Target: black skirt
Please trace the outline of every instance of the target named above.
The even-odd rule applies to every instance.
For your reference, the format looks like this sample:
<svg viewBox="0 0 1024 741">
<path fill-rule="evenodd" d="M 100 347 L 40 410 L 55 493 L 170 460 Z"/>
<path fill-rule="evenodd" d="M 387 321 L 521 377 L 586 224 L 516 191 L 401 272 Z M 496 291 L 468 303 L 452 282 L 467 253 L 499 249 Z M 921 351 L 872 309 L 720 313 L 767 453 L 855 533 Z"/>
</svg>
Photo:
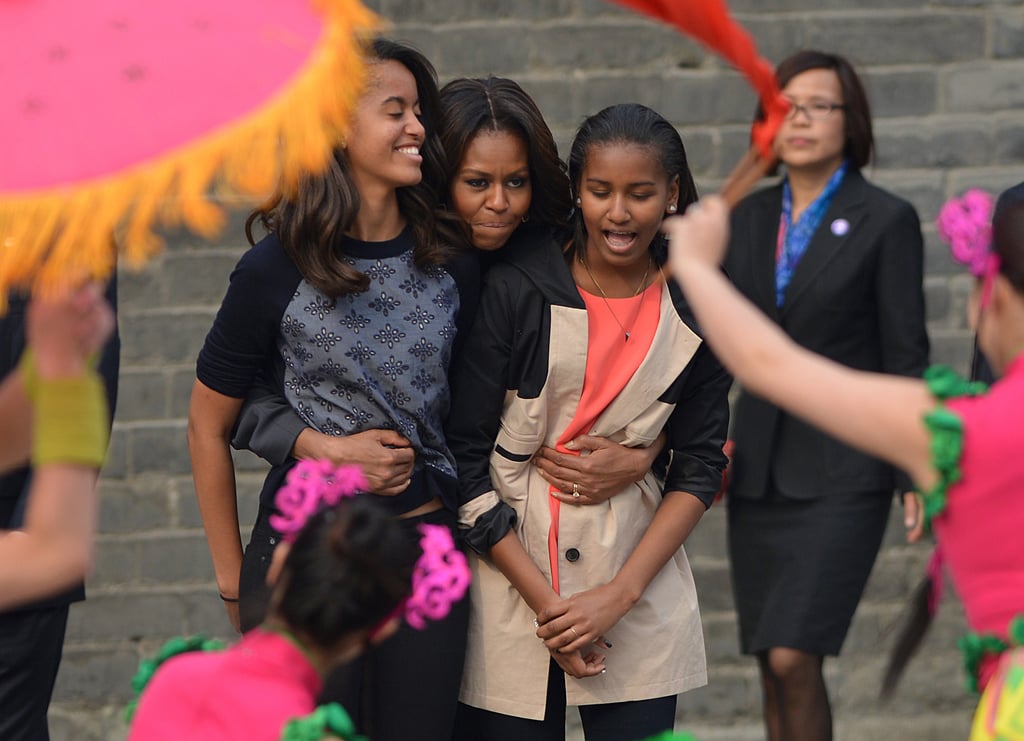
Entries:
<svg viewBox="0 0 1024 741">
<path fill-rule="evenodd" d="M 831 494 L 812 500 L 795 500 L 776 495 L 764 500 L 730 498 L 728 511 L 729 549 L 736 606 L 738 614 L 741 652 L 753 655 L 774 647 L 789 647 L 817 655 L 838 655 L 879 549 L 891 507 L 892 493 L 875 493 Z"/>
</svg>

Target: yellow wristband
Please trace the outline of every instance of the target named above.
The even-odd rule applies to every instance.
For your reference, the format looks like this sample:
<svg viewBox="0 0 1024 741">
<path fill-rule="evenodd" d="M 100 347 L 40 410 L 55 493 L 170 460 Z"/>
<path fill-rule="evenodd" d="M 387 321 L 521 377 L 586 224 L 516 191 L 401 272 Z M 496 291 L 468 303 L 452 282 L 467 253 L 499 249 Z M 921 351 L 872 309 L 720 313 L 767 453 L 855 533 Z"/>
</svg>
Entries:
<svg viewBox="0 0 1024 741">
<path fill-rule="evenodd" d="M 109 439 L 109 415 L 102 378 L 92 369 L 75 378 L 44 379 L 37 374 L 31 352 L 26 350 L 20 364 L 24 385 L 33 405 L 33 436 L 32 463 L 37 466 L 53 463 L 72 463 L 99 468 L 104 461 Z"/>
</svg>

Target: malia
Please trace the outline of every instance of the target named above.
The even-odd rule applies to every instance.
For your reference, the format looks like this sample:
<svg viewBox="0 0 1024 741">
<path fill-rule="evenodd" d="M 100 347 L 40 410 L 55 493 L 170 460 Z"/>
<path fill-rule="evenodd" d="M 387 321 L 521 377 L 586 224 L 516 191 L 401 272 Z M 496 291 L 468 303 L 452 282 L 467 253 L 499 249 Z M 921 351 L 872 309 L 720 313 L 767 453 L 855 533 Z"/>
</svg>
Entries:
<svg viewBox="0 0 1024 741">
<path fill-rule="evenodd" d="M 270 233 L 242 257 L 198 360 L 189 421 L 189 441 L 197 494 L 221 593 L 235 628 L 250 629 L 263 619 L 267 596 L 265 576 L 280 533 L 272 526 L 273 496 L 294 461 L 274 467 L 265 482 L 258 516 L 244 559 L 238 532 L 237 503 L 229 440 L 242 403 L 259 377 L 280 379 L 279 389 L 306 425 L 334 436 L 340 459 L 360 466 L 379 502 L 402 520 L 408 538 L 415 542 L 419 523 L 455 525 L 455 462 L 445 443 L 442 428 L 448 405 L 447 369 L 460 325 L 467 323 L 476 301 L 476 266 L 451 254 L 460 234 L 446 231 L 435 217 L 437 184 L 444 165 L 436 131 L 438 105 L 434 70 L 420 53 L 393 42 L 377 38 L 368 51 L 368 82 L 352 113 L 349 132 L 326 172 L 302 180 L 294 198 L 280 196 L 252 215 L 247 226 L 259 223 Z M 445 738 L 451 734 L 465 641 L 466 607 L 460 603 L 447 618 L 418 633 L 403 627 L 391 642 L 345 668 L 344 691 L 329 681 L 324 697 L 341 700 L 375 741 L 413 737 Z"/>
<path fill-rule="evenodd" d="M 612 106 L 586 120 L 575 137 L 568 165 L 578 207 L 569 239 L 516 244 L 514 259 L 494 265 L 487 274 L 480 309 L 456 373 L 448 441 L 460 464 L 460 523 L 473 550 L 472 614 L 456 739 L 563 739 L 566 705 L 579 705 L 588 739 L 633 739 L 672 728 L 677 693 L 707 682 L 697 598 L 682 544 L 712 500 L 726 462 L 722 451 L 728 420 L 728 378 L 701 340 L 678 287 L 661 279 L 664 244 L 658 233 L 663 217 L 697 199 L 683 145 L 676 130 L 657 113 L 639 105 Z M 662 484 L 652 471 L 601 503 L 581 507 L 583 496 L 562 496 L 529 462 L 543 445 L 569 455 L 568 442 L 585 432 L 631 447 L 648 447 L 665 427 L 672 456 Z"/>
<path fill-rule="evenodd" d="M 964 605 L 967 623 L 973 635 L 962 645 L 982 649 L 967 657 L 972 680 L 980 690 L 992 685 L 995 695 L 1004 687 L 1003 676 L 1024 666 L 1019 646 L 1024 637 L 1024 568 L 1019 535 L 1024 527 L 1024 511 L 1019 494 L 1024 486 L 1024 463 L 1019 454 L 1022 439 L 1016 422 L 1024 408 L 1024 204 L 1009 205 L 994 223 L 991 254 L 982 255 L 984 266 L 971 294 L 968 313 L 982 351 L 1001 379 L 985 394 L 978 385 L 959 381 L 947 370 L 931 368 L 924 381 L 850 369 L 798 345 L 732 288 L 717 269 L 725 252 L 729 229 L 727 208 L 720 199 L 710 198 L 691 214 L 665 224 L 673 242 L 671 270 L 684 287 L 714 349 L 744 387 L 841 440 L 905 470 L 923 494 L 925 513 L 944 553 L 948 573 Z M 1000 712 L 978 712 L 971 739 L 989 739 L 1024 721 L 1020 694 L 1015 707 L 1009 700 Z M 993 698 L 983 697 L 982 708 Z"/>
<path fill-rule="evenodd" d="M 726 270 L 739 289 L 798 344 L 852 368 L 919 377 L 928 363 L 923 292 L 923 244 L 917 214 L 909 203 L 870 184 L 860 173 L 872 155 L 873 141 L 869 105 L 857 73 L 843 57 L 816 51 L 802 51 L 781 62 L 776 73 L 783 94 L 793 105 L 775 140 L 775 151 L 786 170 L 781 183 L 747 197 L 735 210 Z M 895 487 L 908 490 L 912 485 L 889 465 L 840 442 L 743 387 L 735 407 L 728 521 L 729 549 L 742 652 L 756 656 L 762 680 L 764 717 L 769 741 L 825 740 L 832 736 L 831 708 L 823 674 L 824 657 L 838 655 L 882 541 Z"/>
</svg>

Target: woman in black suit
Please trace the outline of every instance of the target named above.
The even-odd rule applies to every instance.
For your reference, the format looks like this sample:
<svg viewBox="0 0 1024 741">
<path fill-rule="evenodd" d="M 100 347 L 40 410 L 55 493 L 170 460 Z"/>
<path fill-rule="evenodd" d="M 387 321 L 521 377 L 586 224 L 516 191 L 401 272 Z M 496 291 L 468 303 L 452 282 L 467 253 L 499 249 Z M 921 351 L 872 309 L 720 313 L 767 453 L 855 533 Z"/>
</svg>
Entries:
<svg viewBox="0 0 1024 741">
<path fill-rule="evenodd" d="M 783 94 L 794 104 L 775 141 L 775 150 L 787 173 L 780 184 L 749 196 L 734 211 L 727 270 L 739 289 L 802 346 L 856 369 L 920 376 L 928 361 L 922 280 L 923 247 L 918 216 L 911 204 L 868 183 L 859 172 L 872 155 L 873 139 L 869 106 L 861 83 L 849 62 L 836 55 L 804 50 L 781 62 L 776 72 Z M 735 406 L 733 474 L 729 510 L 729 542 L 742 652 L 757 656 L 763 682 L 765 723 L 770 741 L 822 740 L 832 738 L 831 710 L 822 671 L 824 656 L 838 654 L 877 553 L 887 520 L 893 489 L 910 487 L 891 467 L 842 444 L 758 398 L 743 393 Z"/>
</svg>

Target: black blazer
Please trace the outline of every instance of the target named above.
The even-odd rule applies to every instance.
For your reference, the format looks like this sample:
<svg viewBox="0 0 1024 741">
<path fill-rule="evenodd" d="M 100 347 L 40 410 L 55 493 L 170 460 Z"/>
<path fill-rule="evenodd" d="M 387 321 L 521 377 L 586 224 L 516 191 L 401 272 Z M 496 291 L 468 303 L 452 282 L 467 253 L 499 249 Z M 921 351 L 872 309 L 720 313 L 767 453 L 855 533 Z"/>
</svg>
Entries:
<svg viewBox="0 0 1024 741">
<path fill-rule="evenodd" d="M 781 309 L 776 307 L 774 274 L 776 245 L 781 209 L 781 184 L 753 194 L 740 203 L 733 213 L 731 242 L 725 268 L 738 288 L 802 346 L 853 368 L 919 377 L 928 364 L 929 342 L 926 332 L 923 287 L 923 243 L 918 216 L 911 204 L 868 183 L 857 171 L 847 174 L 794 273 Z M 911 487 L 908 480 L 889 466 L 843 444 L 755 396 L 742 392 L 735 407 L 732 436 L 735 442 L 731 495 L 744 498 L 762 498 L 771 486 L 789 498 L 812 499 L 833 492 L 879 491 Z"/>
</svg>

